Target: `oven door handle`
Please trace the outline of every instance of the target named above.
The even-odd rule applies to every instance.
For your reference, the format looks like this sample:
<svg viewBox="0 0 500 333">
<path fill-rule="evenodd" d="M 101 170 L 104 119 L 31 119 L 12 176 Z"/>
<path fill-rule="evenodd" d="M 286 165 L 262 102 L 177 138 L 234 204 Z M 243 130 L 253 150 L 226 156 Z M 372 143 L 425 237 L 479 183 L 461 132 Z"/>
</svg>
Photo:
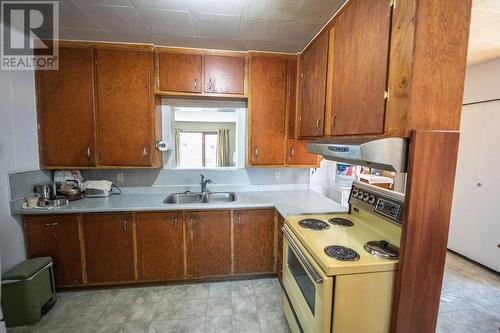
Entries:
<svg viewBox="0 0 500 333">
<path fill-rule="evenodd" d="M 309 273 L 313 279 L 315 283 L 322 283 L 323 281 L 322 277 L 321 276 L 317 271 L 310 263 L 300 249 L 287 230 L 283 227 L 282 230 L 285 237 L 293 251 L 297 256 L 302 265 Z"/>
</svg>

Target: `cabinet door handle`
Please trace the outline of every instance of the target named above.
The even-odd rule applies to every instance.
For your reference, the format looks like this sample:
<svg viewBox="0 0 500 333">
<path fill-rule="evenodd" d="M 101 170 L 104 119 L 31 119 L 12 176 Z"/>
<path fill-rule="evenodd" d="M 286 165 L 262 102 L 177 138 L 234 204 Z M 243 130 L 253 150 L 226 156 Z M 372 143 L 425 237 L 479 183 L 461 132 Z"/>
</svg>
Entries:
<svg viewBox="0 0 500 333">
<path fill-rule="evenodd" d="M 44 225 L 48 227 L 53 226 L 57 226 L 58 224 L 58 222 L 53 222 L 55 223 L 47 223 Z"/>
<path fill-rule="evenodd" d="M 208 89 L 210 92 L 212 89 L 212 80 L 213 79 L 209 78 L 209 82 Z"/>
<path fill-rule="evenodd" d="M 238 225 L 241 224 L 241 217 L 239 216 L 237 220 L 237 223 Z"/>
<path fill-rule="evenodd" d="M 125 218 L 123 221 L 123 228 L 124 232 L 127 232 L 128 226 L 128 222 Z"/>
<path fill-rule="evenodd" d="M 317 119 L 316 124 L 316 128 L 319 129 L 320 127 L 320 125 L 321 119 Z"/>
<path fill-rule="evenodd" d="M 148 156 L 149 154 L 148 148 L 146 147 L 144 147 L 142 153 L 144 157 Z"/>
<path fill-rule="evenodd" d="M 88 160 L 91 160 L 91 148 L 89 147 L 87 147 L 86 152 L 86 156 Z"/>
<path fill-rule="evenodd" d="M 257 158 L 258 156 L 258 147 L 255 147 L 254 150 L 254 154 Z"/>
<path fill-rule="evenodd" d="M 335 129 L 336 125 L 336 115 L 335 113 L 332 117 L 332 129 Z"/>
<path fill-rule="evenodd" d="M 194 89 L 196 92 L 197 88 L 197 80 L 195 77 L 194 82 Z"/>
<path fill-rule="evenodd" d="M 293 157 L 295 154 L 295 149 L 292 147 L 290 150 L 290 155 Z"/>
<path fill-rule="evenodd" d="M 190 226 L 189 224 L 190 238 L 192 242 L 193 240 L 193 234 L 192 225 L 194 221 L 193 218 L 190 218 Z"/>
</svg>

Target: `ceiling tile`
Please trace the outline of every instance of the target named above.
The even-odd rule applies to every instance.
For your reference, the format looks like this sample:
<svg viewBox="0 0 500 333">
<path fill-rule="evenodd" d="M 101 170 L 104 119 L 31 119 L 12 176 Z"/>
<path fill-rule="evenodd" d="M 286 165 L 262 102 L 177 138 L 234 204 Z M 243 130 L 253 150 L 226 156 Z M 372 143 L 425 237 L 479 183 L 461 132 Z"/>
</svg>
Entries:
<svg viewBox="0 0 500 333">
<path fill-rule="evenodd" d="M 129 0 L 72 0 L 79 5 L 86 5 L 90 4 L 101 5 L 115 5 L 126 6 L 130 6 L 131 4 Z"/>
<path fill-rule="evenodd" d="M 240 40 L 231 39 L 223 38 L 198 37 L 196 38 L 196 47 L 203 48 L 213 49 L 228 50 L 246 50 L 245 47 L 244 41 Z"/>
<path fill-rule="evenodd" d="M 157 45 L 162 46 L 166 46 L 189 47 L 197 47 L 196 45 L 197 41 L 196 37 L 192 36 L 182 36 L 163 34 L 153 34 L 153 42 Z"/>
<path fill-rule="evenodd" d="M 247 40 L 266 41 L 280 41 L 284 30 L 288 25 L 289 21 L 282 21 L 262 19 L 258 18 L 246 17 L 242 17 L 240 26 L 242 38 Z"/>
<path fill-rule="evenodd" d="M 152 24 L 150 30 L 153 34 L 157 34 L 185 36 L 194 36 L 194 31 L 191 25 L 184 25 L 162 24 Z"/>
<path fill-rule="evenodd" d="M 495 43 L 473 40 L 469 40 L 469 48 L 467 61 L 468 65 L 472 65 L 489 60 L 500 57 L 500 43 Z"/>
<path fill-rule="evenodd" d="M 302 4 L 297 14 L 297 20 L 302 22 L 306 22 L 316 24 L 324 25 L 330 18 L 347 0 L 332 0 L 328 1 L 320 0 L 305 0 Z"/>
<path fill-rule="evenodd" d="M 241 15 L 242 7 L 243 0 L 188 0 L 188 7 L 190 11 L 200 13 L 214 14 L 237 15 Z"/>
<path fill-rule="evenodd" d="M 121 6 L 95 5 L 87 5 L 81 7 L 88 15 L 98 21 L 101 27 L 109 31 L 122 31 L 139 32 L 137 31 L 148 32 L 146 26 L 143 22 L 140 16 L 133 7 Z"/>
<path fill-rule="evenodd" d="M 210 37 L 219 38 L 236 38 L 239 36 L 240 16 L 221 15 L 203 14 L 194 13 L 190 15 L 193 26 L 195 35 L 198 36 Z"/>
<path fill-rule="evenodd" d="M 62 35 L 63 33 L 65 39 L 70 40 L 80 40 L 101 41 L 112 41 L 112 39 L 110 35 L 104 31 L 81 30 L 62 29 Z"/>
<path fill-rule="evenodd" d="M 71 2 L 60 2 L 60 18 L 59 20 L 61 29 L 67 28 L 70 29 L 94 30 L 98 30 L 99 28 L 98 24 L 86 14 L 77 6 Z"/>
<path fill-rule="evenodd" d="M 496 22 L 485 27 L 470 33 L 470 38 L 476 40 L 481 40 L 491 42 L 500 42 L 500 22 Z"/>
<path fill-rule="evenodd" d="M 500 1 L 498 0 L 484 0 L 474 5 L 475 8 L 488 10 L 493 11 L 500 11 Z"/>
<path fill-rule="evenodd" d="M 191 23 L 188 12 L 186 11 L 163 10 L 157 9 L 138 9 L 138 11 L 143 20 L 147 24 L 160 24 L 183 25 L 190 25 Z"/>
<path fill-rule="evenodd" d="M 254 0 L 250 1 L 246 1 L 244 6 L 243 13 L 244 16 L 248 16 L 262 18 L 272 19 L 287 20 L 291 19 L 296 16 L 301 4 L 302 0 L 277 0 L 273 1 L 265 0 Z"/>
<path fill-rule="evenodd" d="M 153 8 L 157 9 L 178 10 L 188 10 L 187 0 L 130 0 L 132 4 L 135 8 Z"/>
<path fill-rule="evenodd" d="M 471 32 L 474 32 L 487 26 L 495 22 L 500 22 L 500 13 L 476 9 L 473 9 L 472 11 L 470 29 Z"/>
<path fill-rule="evenodd" d="M 143 34 L 143 33 L 121 32 L 109 32 L 109 34 L 114 42 L 135 43 L 152 43 L 153 39 L 153 35 L 149 33 Z"/>
</svg>

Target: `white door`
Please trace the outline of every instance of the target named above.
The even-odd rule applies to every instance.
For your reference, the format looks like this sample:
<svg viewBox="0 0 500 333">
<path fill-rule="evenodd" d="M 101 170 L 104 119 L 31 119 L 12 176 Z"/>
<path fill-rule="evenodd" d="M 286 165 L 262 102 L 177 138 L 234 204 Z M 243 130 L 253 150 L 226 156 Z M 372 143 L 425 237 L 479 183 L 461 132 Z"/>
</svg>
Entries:
<svg viewBox="0 0 500 333">
<path fill-rule="evenodd" d="M 461 134 L 450 228 L 448 248 L 495 270 L 500 272 L 500 250 L 497 246 L 500 241 L 500 204 L 498 200 L 500 196 L 500 102 L 492 102 L 467 106 L 463 108 L 461 123 Z"/>
</svg>

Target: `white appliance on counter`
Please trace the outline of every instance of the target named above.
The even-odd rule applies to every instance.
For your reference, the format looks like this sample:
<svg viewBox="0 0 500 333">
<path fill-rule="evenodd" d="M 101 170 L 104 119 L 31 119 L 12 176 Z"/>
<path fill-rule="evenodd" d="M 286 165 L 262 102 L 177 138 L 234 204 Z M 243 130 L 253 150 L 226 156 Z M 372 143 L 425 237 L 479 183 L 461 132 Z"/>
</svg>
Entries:
<svg viewBox="0 0 500 333">
<path fill-rule="evenodd" d="M 404 195 L 365 184 L 354 182 L 350 197 L 350 214 L 306 215 L 287 217 L 283 231 L 284 237 L 283 284 L 285 289 L 284 304 L 284 313 L 292 332 L 319 333 L 337 333 L 360 332 L 385 333 L 389 331 L 394 287 L 399 251 L 401 232 L 401 225 L 404 213 Z"/>
</svg>

